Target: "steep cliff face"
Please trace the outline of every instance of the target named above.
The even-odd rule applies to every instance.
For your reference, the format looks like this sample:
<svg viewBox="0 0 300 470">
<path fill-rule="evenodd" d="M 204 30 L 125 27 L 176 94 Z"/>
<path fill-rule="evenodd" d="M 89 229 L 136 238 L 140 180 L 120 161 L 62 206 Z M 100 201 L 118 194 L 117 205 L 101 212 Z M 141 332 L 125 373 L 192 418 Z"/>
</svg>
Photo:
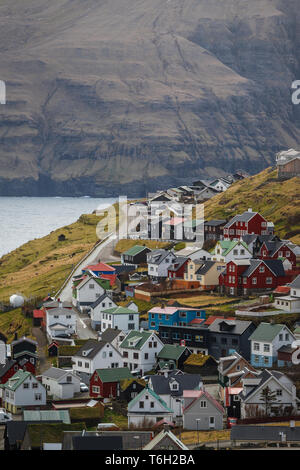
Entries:
<svg viewBox="0 0 300 470">
<path fill-rule="evenodd" d="M 74 195 L 87 194 L 101 196 L 123 193 L 137 195 L 158 187 L 189 181 L 196 176 L 221 174 L 241 168 L 254 173 L 274 163 L 274 152 L 287 147 L 299 147 L 300 108 L 291 103 L 291 82 L 300 78 L 300 18 L 296 0 L 77 0 L 1 0 L 0 5 L 0 78 L 7 84 L 7 105 L 0 105 L 0 195 Z"/>
</svg>

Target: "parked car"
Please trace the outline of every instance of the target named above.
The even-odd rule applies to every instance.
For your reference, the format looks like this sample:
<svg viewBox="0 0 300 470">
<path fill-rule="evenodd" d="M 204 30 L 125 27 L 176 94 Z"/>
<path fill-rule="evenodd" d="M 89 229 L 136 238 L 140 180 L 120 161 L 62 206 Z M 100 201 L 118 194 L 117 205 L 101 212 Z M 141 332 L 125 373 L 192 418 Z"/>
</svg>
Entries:
<svg viewBox="0 0 300 470">
<path fill-rule="evenodd" d="M 4 408 L 0 408 L 0 424 L 3 424 L 9 421 L 12 421 L 12 417 L 11 413 L 7 412 Z"/>
<path fill-rule="evenodd" d="M 80 391 L 83 392 L 88 392 L 89 390 L 88 386 L 83 382 L 80 382 Z"/>
</svg>

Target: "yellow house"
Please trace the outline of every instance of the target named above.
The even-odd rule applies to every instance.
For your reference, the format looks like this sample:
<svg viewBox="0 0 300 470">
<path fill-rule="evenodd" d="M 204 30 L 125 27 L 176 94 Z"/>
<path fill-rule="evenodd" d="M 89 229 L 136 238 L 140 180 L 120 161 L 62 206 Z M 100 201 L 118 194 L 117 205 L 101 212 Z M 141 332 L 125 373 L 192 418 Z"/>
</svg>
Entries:
<svg viewBox="0 0 300 470">
<path fill-rule="evenodd" d="M 186 267 L 186 271 L 183 278 L 187 281 L 198 281 L 200 284 L 200 288 L 204 289 L 213 288 L 219 284 L 219 277 L 222 272 L 226 267 L 226 263 L 208 260 L 205 261 L 201 260 L 189 260 Z"/>
</svg>

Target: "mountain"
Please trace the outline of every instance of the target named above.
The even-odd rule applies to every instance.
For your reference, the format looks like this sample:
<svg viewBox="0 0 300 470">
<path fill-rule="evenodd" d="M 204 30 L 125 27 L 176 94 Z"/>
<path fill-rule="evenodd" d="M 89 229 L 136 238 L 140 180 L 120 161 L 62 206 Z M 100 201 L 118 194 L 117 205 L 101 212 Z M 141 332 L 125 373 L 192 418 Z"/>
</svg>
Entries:
<svg viewBox="0 0 300 470">
<path fill-rule="evenodd" d="M 275 227 L 275 233 L 281 237 L 287 239 L 291 239 L 295 244 L 300 244 L 300 176 L 284 181 L 277 180 L 277 171 L 267 167 L 267 169 L 258 174 L 245 179 L 234 184 L 225 192 L 210 199 L 205 205 L 205 219 L 228 219 L 239 213 L 241 213 L 250 208 L 260 213 L 269 221 L 274 223 Z"/>
<path fill-rule="evenodd" d="M 0 0 L 0 79 L 7 83 L 7 104 L 0 107 L 0 195 L 76 195 L 109 196 L 126 193 L 130 196 L 144 195 L 146 191 L 190 181 L 194 177 L 219 175 L 241 169 L 254 173 L 272 164 L 276 152 L 289 147 L 299 148 L 300 106 L 293 105 L 291 99 L 291 83 L 300 77 L 300 21 L 299 0 L 50 0 Z"/>
</svg>

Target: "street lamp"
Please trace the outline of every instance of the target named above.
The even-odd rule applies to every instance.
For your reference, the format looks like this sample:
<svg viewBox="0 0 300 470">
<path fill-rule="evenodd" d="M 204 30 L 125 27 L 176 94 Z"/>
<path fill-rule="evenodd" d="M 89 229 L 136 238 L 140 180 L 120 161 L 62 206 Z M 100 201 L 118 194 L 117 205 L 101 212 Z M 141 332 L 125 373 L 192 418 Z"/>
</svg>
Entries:
<svg viewBox="0 0 300 470">
<path fill-rule="evenodd" d="M 199 438 L 199 430 L 198 425 L 200 420 L 201 420 L 199 417 L 197 420 L 196 418 L 197 428 L 197 433 L 198 447 L 200 443 Z"/>
</svg>

